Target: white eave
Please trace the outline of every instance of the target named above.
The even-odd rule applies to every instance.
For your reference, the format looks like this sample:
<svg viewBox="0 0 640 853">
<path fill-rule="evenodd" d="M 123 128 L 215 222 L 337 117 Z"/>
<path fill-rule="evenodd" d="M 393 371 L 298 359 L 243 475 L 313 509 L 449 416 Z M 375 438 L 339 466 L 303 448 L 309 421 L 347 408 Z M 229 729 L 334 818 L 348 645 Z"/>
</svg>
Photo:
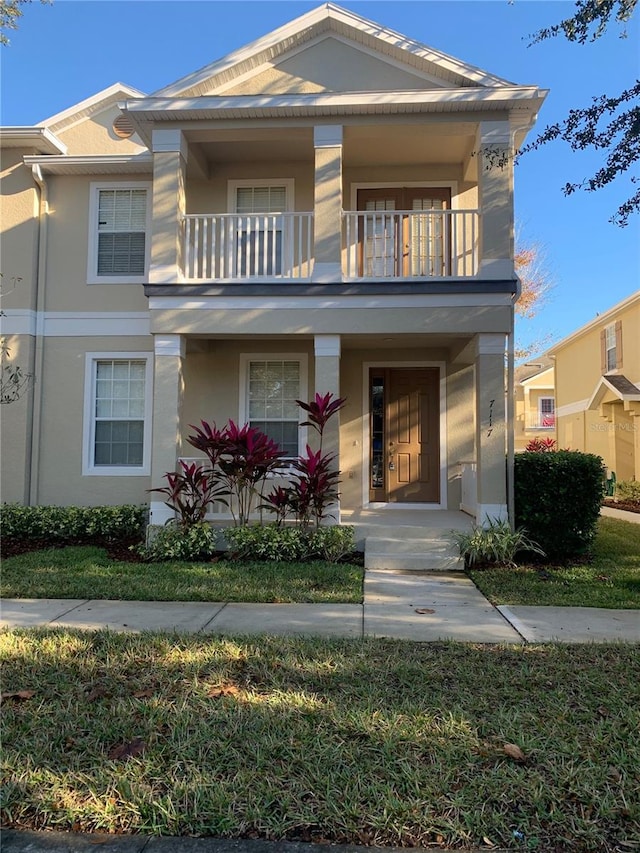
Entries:
<svg viewBox="0 0 640 853">
<path fill-rule="evenodd" d="M 151 97 L 125 101 L 118 104 L 121 111 L 128 113 L 144 141 L 149 144 L 149 126 L 157 122 L 185 122 L 209 120 L 310 119 L 321 117 L 442 113 L 513 111 L 523 115 L 532 123 L 548 91 L 534 87 L 507 86 L 499 88 L 463 88 L 414 91 L 326 93 L 235 96 L 214 96 L 181 98 Z"/>
<path fill-rule="evenodd" d="M 616 398 L 626 403 L 640 402 L 640 389 L 632 383 L 625 379 L 625 385 L 629 385 L 628 390 L 622 391 L 604 374 L 600 379 L 587 405 L 587 410 L 597 410 L 605 396 L 610 393 Z"/>
<path fill-rule="evenodd" d="M 153 157 L 149 154 L 145 154 L 74 156 L 53 155 L 49 156 L 24 156 L 24 163 L 28 166 L 38 165 L 43 173 L 58 175 L 76 175 L 80 174 L 89 175 L 116 174 L 151 174 L 153 167 Z"/>
<path fill-rule="evenodd" d="M 116 83 L 111 86 L 72 106 L 42 121 L 41 124 L 56 133 L 68 129 L 79 122 L 97 113 L 102 111 L 123 98 L 132 97 L 130 98 L 144 97 L 144 93 L 123 83 Z"/>
<path fill-rule="evenodd" d="M 404 66 L 421 74 L 436 75 L 445 86 L 465 87 L 514 85 L 508 81 L 459 60 L 334 4 L 325 3 L 249 44 L 155 92 L 154 96 L 201 96 L 226 87 L 234 80 L 267 64 L 276 64 L 280 58 L 328 32 L 334 33 L 392 60 L 401 62 Z"/>
<path fill-rule="evenodd" d="M 0 147 L 7 149 L 12 148 L 28 148 L 43 154 L 53 155 L 66 154 L 67 146 L 58 139 L 48 128 L 40 126 L 6 126 L 0 128 Z"/>
</svg>

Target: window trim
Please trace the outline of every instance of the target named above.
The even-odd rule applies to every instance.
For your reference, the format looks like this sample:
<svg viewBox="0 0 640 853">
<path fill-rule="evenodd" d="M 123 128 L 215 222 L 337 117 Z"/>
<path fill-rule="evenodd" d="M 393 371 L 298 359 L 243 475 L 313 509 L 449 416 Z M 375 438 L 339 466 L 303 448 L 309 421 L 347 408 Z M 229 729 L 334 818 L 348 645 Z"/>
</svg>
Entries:
<svg viewBox="0 0 640 853">
<path fill-rule="evenodd" d="M 152 181 L 102 181 L 90 183 L 89 223 L 87 277 L 87 284 L 130 284 L 145 283 L 148 277 L 151 245 L 152 199 Z M 98 254 L 98 229 L 99 195 L 101 190 L 116 190 L 119 189 L 145 189 L 147 193 L 145 236 L 145 270 L 142 276 L 102 276 L 97 274 Z"/>
<path fill-rule="evenodd" d="M 151 472 L 151 452 L 153 397 L 153 376 L 154 352 L 86 352 L 85 359 L 84 405 L 83 427 L 82 476 L 149 476 Z M 145 361 L 145 399 L 143 441 L 143 462 L 141 466 L 96 466 L 94 462 L 95 438 L 95 422 L 96 366 L 98 362 L 107 360 L 126 361 Z"/>
<path fill-rule="evenodd" d="M 538 415 L 538 424 L 540 429 L 553 429 L 556 425 L 556 415 L 555 396 L 549 395 L 543 395 L 538 397 L 537 403 Z M 542 412 L 542 401 L 552 401 L 553 405 L 553 412 Z M 544 417 L 547 417 L 552 414 L 554 422 L 553 425 L 547 426 L 543 426 L 543 421 Z"/>
<path fill-rule="evenodd" d="M 297 361 L 300 366 L 300 378 L 299 399 L 306 401 L 308 397 L 308 354 L 298 352 L 271 352 L 259 353 L 241 353 L 239 360 L 239 422 L 241 426 L 249 422 L 248 390 L 249 391 L 248 375 L 249 363 L 263 361 Z M 308 428 L 299 426 L 306 418 L 304 411 L 299 407 L 298 414 L 299 431 L 298 436 L 298 455 L 302 455 L 308 440 Z M 293 457 L 285 457 L 289 459 Z"/>
<path fill-rule="evenodd" d="M 605 326 L 604 331 L 604 345 L 605 367 L 605 374 L 617 369 L 618 363 L 618 337 L 615 323 L 610 323 Z M 613 353 L 613 365 L 609 366 L 609 353 Z M 608 345 L 610 338 L 613 342 L 613 346 Z"/>
<path fill-rule="evenodd" d="M 227 185 L 227 210 L 231 213 L 237 213 L 237 189 L 249 187 L 255 188 L 262 187 L 267 187 L 284 186 L 285 190 L 285 210 L 281 212 L 294 212 L 294 192 L 295 182 L 293 178 L 264 178 L 262 179 L 256 179 L 228 180 Z"/>
</svg>

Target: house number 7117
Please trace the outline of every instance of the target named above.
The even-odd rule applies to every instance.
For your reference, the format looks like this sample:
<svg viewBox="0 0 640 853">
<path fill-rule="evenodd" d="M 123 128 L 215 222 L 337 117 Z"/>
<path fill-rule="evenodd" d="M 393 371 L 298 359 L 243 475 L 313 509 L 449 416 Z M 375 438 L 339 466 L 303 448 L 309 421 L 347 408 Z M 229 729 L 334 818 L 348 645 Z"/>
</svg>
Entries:
<svg viewBox="0 0 640 853">
<path fill-rule="evenodd" d="M 493 408 L 495 403 L 495 399 L 491 399 L 489 405 L 489 427 L 487 433 L 487 438 L 490 437 L 493 431 L 492 423 L 493 417 Z"/>
</svg>

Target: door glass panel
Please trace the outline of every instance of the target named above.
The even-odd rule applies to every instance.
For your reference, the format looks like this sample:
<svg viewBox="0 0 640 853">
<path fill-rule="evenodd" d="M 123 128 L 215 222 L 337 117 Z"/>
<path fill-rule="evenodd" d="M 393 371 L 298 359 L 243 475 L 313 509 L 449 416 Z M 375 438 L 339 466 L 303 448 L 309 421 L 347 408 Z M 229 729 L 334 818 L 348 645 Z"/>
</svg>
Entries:
<svg viewBox="0 0 640 853">
<path fill-rule="evenodd" d="M 396 246 L 397 220 L 394 214 L 386 211 L 394 211 L 396 206 L 394 197 L 386 199 L 371 199 L 366 202 L 365 209 L 368 213 L 364 222 L 364 275 L 374 277 L 388 277 L 395 275 L 396 263 Z"/>
<path fill-rule="evenodd" d="M 384 379 L 381 375 L 371 379 L 371 400 L 370 404 L 371 418 L 371 451 L 370 488 L 375 489 L 384 488 L 384 451 L 385 441 L 384 430 L 385 422 Z"/>
<path fill-rule="evenodd" d="M 412 209 L 416 211 L 432 211 L 421 215 L 412 215 L 411 220 L 411 232 L 410 239 L 411 249 L 410 256 L 411 264 L 410 275 L 417 276 L 441 276 L 445 274 L 444 263 L 444 213 L 437 212 L 445 209 L 444 203 L 441 199 L 425 198 L 415 198 L 413 202 Z"/>
</svg>

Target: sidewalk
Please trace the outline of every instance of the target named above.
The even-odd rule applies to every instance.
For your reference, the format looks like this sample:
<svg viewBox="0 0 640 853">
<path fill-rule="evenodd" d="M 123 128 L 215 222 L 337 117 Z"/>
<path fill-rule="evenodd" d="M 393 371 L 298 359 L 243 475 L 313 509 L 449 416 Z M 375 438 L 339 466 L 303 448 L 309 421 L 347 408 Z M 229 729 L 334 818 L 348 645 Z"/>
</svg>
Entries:
<svg viewBox="0 0 640 853">
<path fill-rule="evenodd" d="M 364 604 L 260 604 L 193 602 L 154 602 L 54 599 L 4 599 L 0 607 L 0 628 L 56 626 L 94 630 L 105 629 L 124 632 L 165 631 L 230 635 L 257 634 L 310 635 L 359 639 L 365 637 L 384 637 L 424 642 L 448 639 L 477 643 L 602 642 L 617 641 L 640 642 L 640 611 L 569 607 L 492 606 L 467 577 L 460 573 L 405 574 L 381 570 L 369 570 L 365 573 Z"/>
</svg>

